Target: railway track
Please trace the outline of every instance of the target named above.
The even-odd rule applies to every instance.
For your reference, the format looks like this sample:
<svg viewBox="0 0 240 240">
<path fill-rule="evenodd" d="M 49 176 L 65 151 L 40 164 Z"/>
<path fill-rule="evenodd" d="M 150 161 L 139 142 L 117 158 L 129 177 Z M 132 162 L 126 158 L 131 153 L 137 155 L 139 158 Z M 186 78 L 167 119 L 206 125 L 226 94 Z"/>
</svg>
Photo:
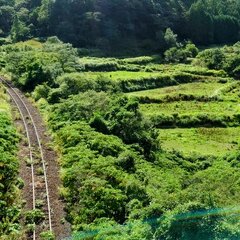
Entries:
<svg viewBox="0 0 240 240">
<path fill-rule="evenodd" d="M 41 142 L 40 135 L 37 128 L 30 110 L 16 89 L 8 82 L 1 78 L 0 79 L 7 89 L 7 92 L 16 106 L 20 114 L 24 127 L 28 144 L 28 153 L 30 165 L 31 182 L 29 190 L 32 196 L 32 210 L 39 210 L 37 216 L 33 217 L 35 227 L 32 233 L 28 235 L 28 239 L 36 240 L 40 239 L 40 233 L 47 231 L 52 231 L 52 221 L 50 200 L 48 184 L 47 171 L 46 163 L 44 157 L 43 148 Z"/>
</svg>

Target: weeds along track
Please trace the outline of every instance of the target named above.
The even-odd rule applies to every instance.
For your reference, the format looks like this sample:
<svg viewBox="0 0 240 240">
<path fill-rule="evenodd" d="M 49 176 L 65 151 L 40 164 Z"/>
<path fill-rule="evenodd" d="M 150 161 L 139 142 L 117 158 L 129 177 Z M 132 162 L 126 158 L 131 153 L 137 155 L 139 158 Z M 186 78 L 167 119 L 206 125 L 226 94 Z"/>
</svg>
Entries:
<svg viewBox="0 0 240 240">
<path fill-rule="evenodd" d="M 36 211 L 38 209 L 40 213 L 36 213 L 33 221 L 34 221 L 35 228 L 32 233 L 28 236 L 30 240 L 31 239 L 36 240 L 40 239 L 40 233 L 46 231 L 52 231 L 52 224 L 51 209 L 49 193 L 48 185 L 48 181 L 47 174 L 42 145 L 40 139 L 39 133 L 30 111 L 27 105 L 18 92 L 17 89 L 13 88 L 10 83 L 1 78 L 1 80 L 5 85 L 7 87 L 7 91 L 13 101 L 18 109 L 20 113 L 24 126 L 28 143 L 29 153 L 29 159 L 31 166 L 31 173 L 32 187 L 31 191 L 32 199 L 32 209 Z"/>
</svg>

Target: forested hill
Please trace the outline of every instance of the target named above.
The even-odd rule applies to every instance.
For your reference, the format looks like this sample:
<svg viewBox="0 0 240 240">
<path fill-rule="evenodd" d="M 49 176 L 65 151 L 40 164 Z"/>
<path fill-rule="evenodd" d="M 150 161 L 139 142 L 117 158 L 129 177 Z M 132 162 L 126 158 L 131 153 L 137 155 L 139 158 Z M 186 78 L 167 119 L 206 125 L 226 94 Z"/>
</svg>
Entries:
<svg viewBox="0 0 240 240">
<path fill-rule="evenodd" d="M 167 28 L 171 28 L 178 36 L 180 40 L 191 39 L 194 43 L 203 45 L 232 43 L 239 40 L 240 0 L 121 0 L 0 0 L 0 35 L 3 44 L 7 41 L 12 41 L 16 42 L 34 37 L 44 37 L 56 35 L 63 41 L 72 43 L 77 47 L 95 47 L 104 50 L 118 49 L 122 47 L 131 49 L 134 48 L 153 50 L 164 50 L 164 33 Z"/>
</svg>

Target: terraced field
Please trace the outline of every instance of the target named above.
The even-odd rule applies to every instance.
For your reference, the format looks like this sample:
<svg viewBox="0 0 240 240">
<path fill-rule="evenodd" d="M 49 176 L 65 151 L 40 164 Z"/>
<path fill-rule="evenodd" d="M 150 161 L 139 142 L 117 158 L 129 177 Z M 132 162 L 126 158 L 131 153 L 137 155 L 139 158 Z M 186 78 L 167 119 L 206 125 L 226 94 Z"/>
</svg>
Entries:
<svg viewBox="0 0 240 240">
<path fill-rule="evenodd" d="M 206 68 L 192 64 L 160 64 L 156 57 L 143 57 L 123 59 L 111 58 L 105 58 L 83 57 L 78 60 L 85 70 L 75 76 L 77 83 L 83 81 L 102 82 L 103 86 L 107 82 L 117 86 L 118 91 L 123 92 L 129 97 L 135 97 L 139 99 L 140 103 L 140 109 L 144 116 L 152 122 L 153 126 L 159 129 L 159 135 L 160 143 L 163 149 L 169 151 L 176 150 L 188 155 L 194 154 L 203 155 L 211 155 L 218 156 L 227 154 L 238 149 L 238 137 L 237 133 L 240 125 L 240 105 L 239 101 L 240 91 L 240 82 L 228 77 L 224 70 L 210 70 Z"/>
<path fill-rule="evenodd" d="M 181 114 L 187 114 L 192 115 L 202 113 L 213 114 L 220 115 L 218 114 L 231 115 L 236 114 L 240 112 L 240 104 L 238 104 L 231 102 L 217 102 L 211 101 L 211 102 L 189 101 L 176 101 L 174 102 L 162 103 L 158 104 L 153 103 L 147 104 L 141 104 L 141 109 L 143 113 L 147 116 L 159 114 L 172 114 L 176 113 Z M 190 108 L 190 113 L 189 111 Z"/>
<path fill-rule="evenodd" d="M 106 80 L 116 83 L 122 92 L 128 96 L 138 98 L 140 102 L 140 109 L 144 116 L 152 122 L 154 126 L 159 129 L 159 139 L 163 149 L 169 151 L 176 150 L 181 152 L 186 155 L 196 154 L 201 155 L 211 155 L 218 156 L 227 154 L 238 149 L 238 144 L 239 138 L 237 134 L 240 124 L 240 104 L 238 100 L 240 93 L 240 83 L 226 76 L 224 71 L 211 70 L 198 66 L 190 64 L 159 64 L 157 57 L 145 57 L 124 59 L 108 58 L 92 58 L 90 57 L 82 58 L 78 61 L 85 67 L 85 72 L 79 74 L 79 79 L 90 79 L 94 81 Z"/>
<path fill-rule="evenodd" d="M 240 139 L 239 134 L 239 123 L 240 104 L 238 100 L 240 91 L 239 82 L 229 79 L 225 79 L 218 77 L 211 76 L 199 81 L 165 87 L 127 93 L 128 96 L 133 96 L 139 98 L 141 103 L 140 108 L 145 117 L 153 121 L 153 124 L 159 128 L 159 139 L 163 149 L 169 151 L 177 151 L 181 152 L 185 155 L 205 155 L 222 156 L 239 149 L 238 143 Z"/>
<path fill-rule="evenodd" d="M 181 94 L 189 95 L 190 94 L 196 96 L 206 96 L 211 97 L 209 96 L 214 96 L 217 90 L 220 90 L 226 88 L 232 84 L 230 83 L 224 83 L 224 84 L 220 82 L 215 79 L 213 80 L 209 79 L 209 80 L 206 79 L 205 81 L 201 81 L 197 82 L 182 84 L 175 86 L 166 87 L 162 88 L 155 89 L 143 91 L 135 92 L 129 94 L 130 96 L 143 97 L 147 97 L 151 99 L 161 99 L 167 96 L 175 96 Z"/>
</svg>

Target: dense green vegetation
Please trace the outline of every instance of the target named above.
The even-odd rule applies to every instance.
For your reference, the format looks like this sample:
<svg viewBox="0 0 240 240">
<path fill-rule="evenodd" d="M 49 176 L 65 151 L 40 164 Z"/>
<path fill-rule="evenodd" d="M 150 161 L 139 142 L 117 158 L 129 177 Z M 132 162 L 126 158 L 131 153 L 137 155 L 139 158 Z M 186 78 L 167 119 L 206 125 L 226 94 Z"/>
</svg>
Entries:
<svg viewBox="0 0 240 240">
<path fill-rule="evenodd" d="M 240 240 L 239 211 L 240 183 L 239 163 L 240 93 L 240 33 L 240 0 L 45 0 L 0 0 L 0 70 L 32 98 L 40 109 L 54 138 L 54 144 L 59 152 L 62 184 L 60 191 L 65 202 L 66 218 L 74 231 L 73 239 L 172 240 L 202 239 L 207 240 Z M 19 188 L 22 183 L 18 178 L 18 163 L 16 156 L 18 137 L 12 125 L 9 105 L 4 89 L 0 87 L 0 239 L 20 239 L 20 215 Z M 26 218 L 30 225 L 39 212 L 26 212 Z M 49 232 L 44 232 L 42 238 L 50 238 Z"/>
<path fill-rule="evenodd" d="M 133 52 L 137 53 L 143 51 L 163 51 L 170 47 L 176 47 L 170 54 L 171 56 L 173 52 L 179 54 L 178 49 L 180 46 L 177 40 L 176 33 L 181 40 L 187 40 L 191 39 L 195 44 L 218 44 L 233 43 L 239 39 L 239 28 L 240 5 L 238 0 L 154 0 L 116 0 L 112 1 L 106 0 L 89 0 L 85 1 L 55 0 L 2 0 L 0 3 L 0 35 L 4 44 L 10 41 L 20 41 L 35 37 L 43 38 L 55 35 L 65 42 L 69 42 L 80 48 L 85 48 L 87 47 L 100 49 L 106 52 L 118 51 Z"/>
<path fill-rule="evenodd" d="M 51 37 L 44 44 L 34 40 L 0 47 L 2 71 L 8 74 L 17 85 L 27 92 L 37 103 L 47 121 L 55 139 L 55 143 L 60 153 L 61 175 L 63 183 L 61 194 L 66 203 L 67 219 L 76 233 L 76 239 L 173 239 L 239 239 L 240 234 L 238 210 L 239 190 L 239 140 L 238 131 L 240 123 L 239 110 L 239 43 L 232 46 L 201 51 L 195 56 L 189 56 L 181 63 L 165 63 L 170 61 L 153 55 L 131 58 L 99 58 L 80 55 L 71 45 L 62 43 L 55 37 Z M 186 51 L 186 46 L 179 48 L 181 52 Z"/>
<path fill-rule="evenodd" d="M 18 239 L 19 237 L 20 223 L 19 225 L 20 211 L 20 201 L 15 198 L 19 197 L 20 193 L 18 188 L 20 183 L 18 176 L 18 169 L 19 165 L 16 156 L 18 137 L 12 123 L 10 113 L 9 115 L 10 110 L 7 97 L 5 93 L 2 85 L 0 85 L 0 239 Z"/>
</svg>

